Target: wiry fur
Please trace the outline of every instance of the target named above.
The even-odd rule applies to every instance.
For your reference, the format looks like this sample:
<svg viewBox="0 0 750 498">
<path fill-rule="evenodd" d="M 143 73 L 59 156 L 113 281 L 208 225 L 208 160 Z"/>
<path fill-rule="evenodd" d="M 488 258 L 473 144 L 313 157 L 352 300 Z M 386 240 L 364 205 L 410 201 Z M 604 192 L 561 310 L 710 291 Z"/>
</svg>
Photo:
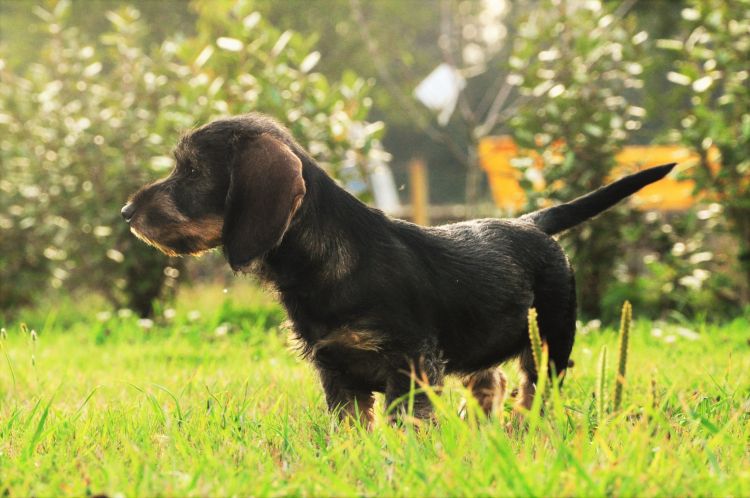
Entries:
<svg viewBox="0 0 750 498">
<path fill-rule="evenodd" d="M 532 306 L 538 309 L 540 330 L 558 374 L 566 369 L 575 334 L 576 305 L 573 272 L 563 251 L 550 234 L 583 221 L 667 173 L 671 166 L 638 173 L 572 203 L 515 219 L 484 219 L 428 228 L 386 217 L 382 212 L 368 207 L 338 186 L 290 136 L 279 124 L 263 116 L 253 114 L 216 121 L 185 135 L 176 148 L 177 167 L 170 177 L 137 193 L 125 211 L 142 233 L 156 234 L 149 224 L 174 225 L 178 216 L 149 202 L 155 194 L 172 196 L 170 202 L 188 221 L 219 217 L 224 220 L 220 242 L 200 239 L 195 230 L 175 230 L 190 235 L 184 240 L 148 237 L 160 248 L 183 254 L 211 243 L 223 246 L 230 265 L 237 271 L 253 270 L 277 289 L 305 352 L 318 369 L 330 409 L 351 414 L 356 410 L 370 422 L 373 392 L 385 392 L 387 405 L 401 399 L 409 391 L 413 376 L 439 387 L 448 373 L 463 376 L 487 412 L 502 399 L 506 381 L 494 368 L 508 359 L 520 357 L 523 376 L 521 399 L 528 406 L 536 379 L 527 332 L 527 311 Z M 415 416 L 430 418 L 430 405 L 425 395 L 417 395 L 414 404 Z"/>
</svg>

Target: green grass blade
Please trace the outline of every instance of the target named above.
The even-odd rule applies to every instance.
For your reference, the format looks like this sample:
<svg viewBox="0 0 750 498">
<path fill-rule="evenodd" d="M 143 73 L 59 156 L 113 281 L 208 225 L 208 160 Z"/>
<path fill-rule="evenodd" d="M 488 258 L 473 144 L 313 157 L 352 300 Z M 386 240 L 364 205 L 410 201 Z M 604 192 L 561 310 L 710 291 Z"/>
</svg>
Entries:
<svg viewBox="0 0 750 498">
<path fill-rule="evenodd" d="M 158 384 L 152 384 L 152 385 L 168 394 L 171 397 L 175 404 L 175 408 L 177 413 L 178 425 L 182 423 L 184 419 L 180 404 L 177 398 L 170 390 L 163 386 Z"/>
<path fill-rule="evenodd" d="M 598 365 L 598 370 L 596 388 L 597 414 L 597 419 L 599 428 L 604 422 L 606 414 L 606 386 L 607 364 L 607 347 L 603 345 L 600 355 Z"/>
<path fill-rule="evenodd" d="M 29 441 L 24 452 L 23 459 L 25 460 L 29 458 L 34 451 L 40 439 L 47 419 L 49 414 L 51 405 L 54 398 L 54 394 L 49 400 L 43 410 L 39 421 L 37 424 L 36 429 Z"/>
</svg>

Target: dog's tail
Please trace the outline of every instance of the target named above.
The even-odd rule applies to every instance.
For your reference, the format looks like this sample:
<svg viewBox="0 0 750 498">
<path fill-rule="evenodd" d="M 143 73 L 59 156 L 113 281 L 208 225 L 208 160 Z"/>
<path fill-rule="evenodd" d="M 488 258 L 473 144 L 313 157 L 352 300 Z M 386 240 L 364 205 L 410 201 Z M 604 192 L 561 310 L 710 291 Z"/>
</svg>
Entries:
<svg viewBox="0 0 750 498">
<path fill-rule="evenodd" d="M 595 216 L 649 184 L 661 179 L 671 171 L 676 163 L 668 164 L 647 169 L 623 178 L 567 203 L 529 213 L 521 217 L 521 220 L 532 222 L 541 230 L 549 235 L 553 235 L 573 227 Z"/>
</svg>

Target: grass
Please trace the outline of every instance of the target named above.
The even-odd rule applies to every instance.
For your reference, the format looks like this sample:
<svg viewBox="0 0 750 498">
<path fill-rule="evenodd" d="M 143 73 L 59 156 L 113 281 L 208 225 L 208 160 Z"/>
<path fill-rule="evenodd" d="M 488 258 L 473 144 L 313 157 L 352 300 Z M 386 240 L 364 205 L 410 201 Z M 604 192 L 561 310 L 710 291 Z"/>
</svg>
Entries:
<svg viewBox="0 0 750 498">
<path fill-rule="evenodd" d="M 510 424 L 510 399 L 504 420 L 482 418 L 475 408 L 464 421 L 456 413 L 465 391 L 454 381 L 436 402 L 439 424 L 419 429 L 390 427 L 381 416 L 370 434 L 357 425 L 336 425 L 326 411 L 322 393 L 311 367 L 295 357 L 280 326 L 283 315 L 269 298 L 251 289 L 233 289 L 226 294 L 214 287 L 190 291 L 156 323 L 141 322 L 126 313 L 77 315 L 70 309 L 28 316 L 29 331 L 23 333 L 19 323 L 7 324 L 0 354 L 0 496 L 78 496 L 104 494 L 111 496 L 343 495 L 436 496 L 453 495 L 592 496 L 750 496 L 750 386 L 749 321 L 740 318 L 726 325 L 633 323 L 621 409 L 597 413 L 598 356 L 605 345 L 610 352 L 607 363 L 616 366 L 617 331 L 581 330 L 574 351 L 575 367 L 570 370 L 562 393 L 550 389 L 543 416 L 531 415 L 525 428 Z M 606 386 L 615 386 L 615 371 L 607 371 Z M 505 367 L 515 386 L 514 364 Z"/>
</svg>

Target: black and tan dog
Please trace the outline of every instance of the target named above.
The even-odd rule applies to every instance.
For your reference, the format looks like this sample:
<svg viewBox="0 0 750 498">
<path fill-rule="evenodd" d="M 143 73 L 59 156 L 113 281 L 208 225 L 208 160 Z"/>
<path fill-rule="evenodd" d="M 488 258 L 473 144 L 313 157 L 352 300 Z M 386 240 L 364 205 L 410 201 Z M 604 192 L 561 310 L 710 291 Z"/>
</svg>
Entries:
<svg viewBox="0 0 750 498">
<path fill-rule="evenodd" d="M 574 340 L 576 315 L 574 276 L 570 264 L 553 235 L 589 219 L 648 184 L 663 178 L 674 165 L 666 165 L 636 173 L 566 204 L 531 213 L 516 219 L 485 219 L 427 228 L 386 217 L 382 212 L 368 207 L 339 187 L 278 123 L 257 113 L 215 121 L 185 135 L 175 149 L 176 167 L 168 177 L 141 189 L 121 211 L 135 235 L 169 255 L 196 254 L 221 245 L 233 271 L 253 271 L 277 289 L 306 354 L 319 371 L 329 408 L 345 413 L 360 413 L 368 422 L 372 416 L 373 392 L 384 392 L 387 406 L 409 392 L 413 374 L 439 387 L 447 373 L 461 375 L 486 411 L 504 394 L 505 380 L 496 367 L 507 360 L 519 356 L 523 378 L 519 403 L 527 407 L 532 399 L 536 377 L 527 331 L 527 309 L 537 308 L 541 332 L 558 373 L 566 369 Z M 431 407 L 426 395 L 418 394 L 413 402 L 416 417 L 430 417 Z"/>
</svg>

